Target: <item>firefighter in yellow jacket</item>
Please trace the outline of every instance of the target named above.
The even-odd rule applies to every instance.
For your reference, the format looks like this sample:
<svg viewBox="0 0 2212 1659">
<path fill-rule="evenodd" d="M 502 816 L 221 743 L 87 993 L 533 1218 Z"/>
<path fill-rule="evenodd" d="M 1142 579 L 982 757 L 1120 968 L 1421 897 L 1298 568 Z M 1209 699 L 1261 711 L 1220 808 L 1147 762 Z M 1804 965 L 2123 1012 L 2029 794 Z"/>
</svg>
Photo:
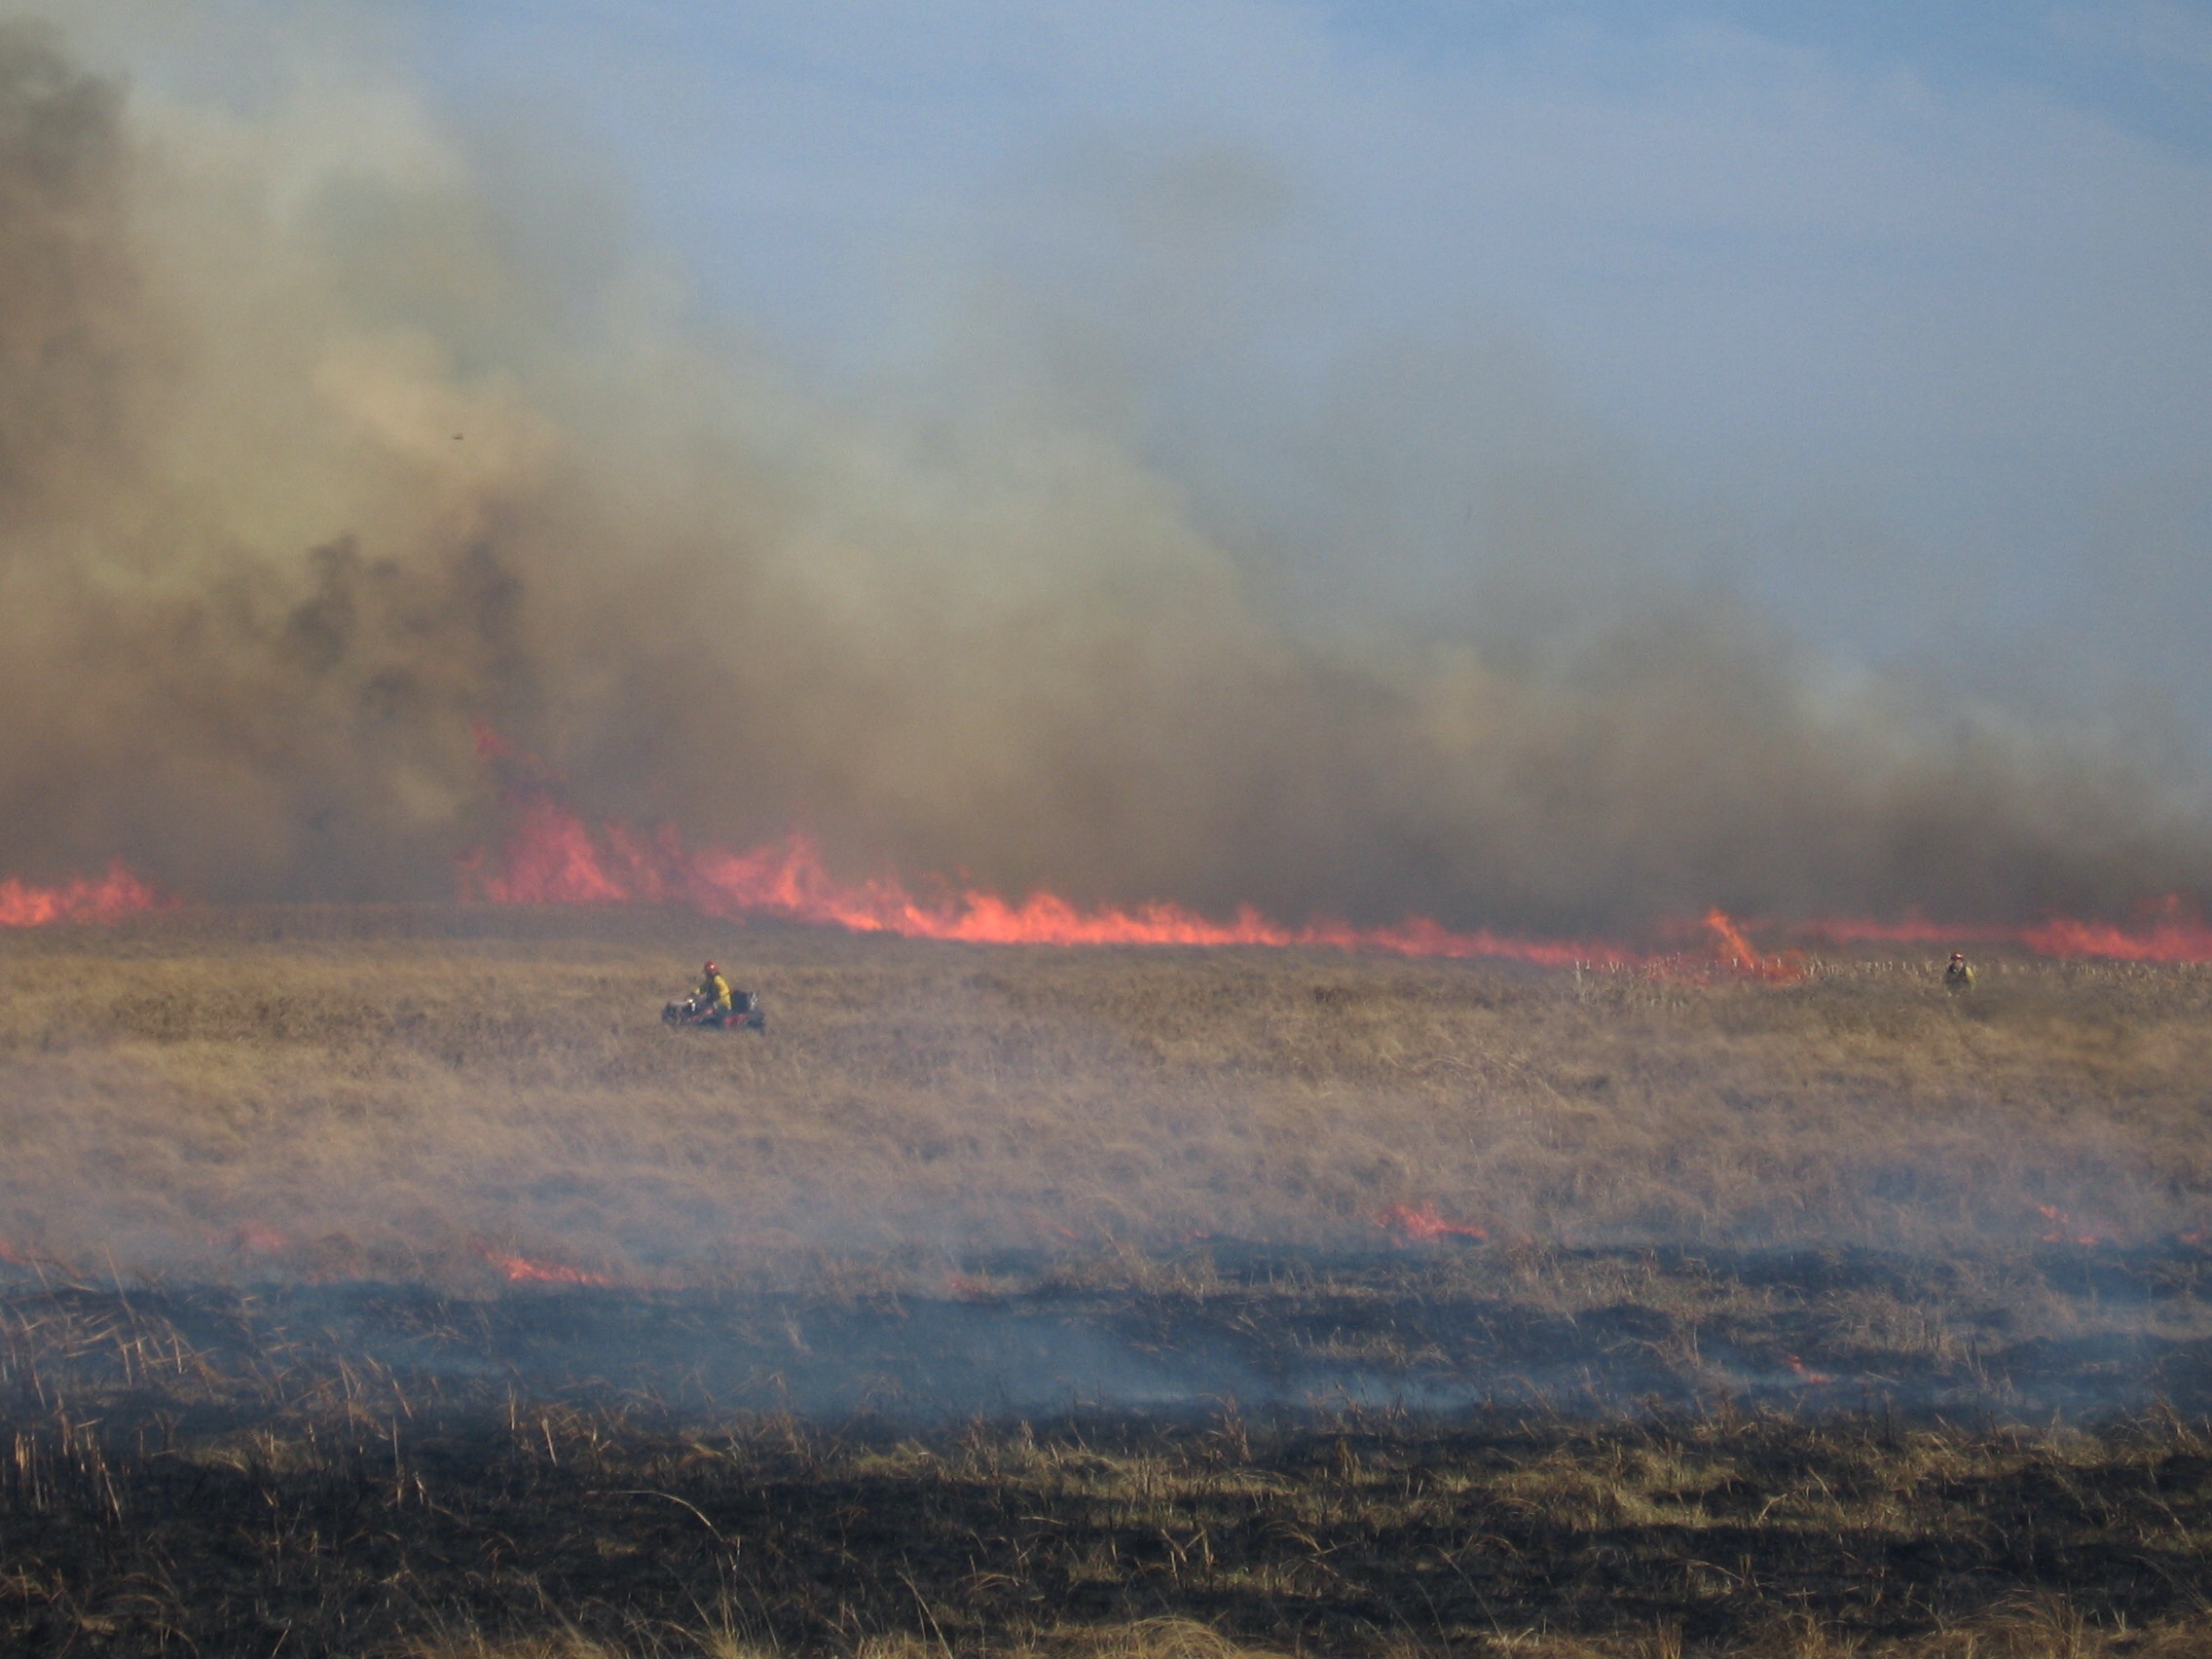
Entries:
<svg viewBox="0 0 2212 1659">
<path fill-rule="evenodd" d="M 733 999 L 731 987 L 719 972 L 716 963 L 710 959 L 704 966 L 703 978 L 696 994 L 705 1017 L 720 1022 L 726 1020 L 733 1011 Z"/>
<path fill-rule="evenodd" d="M 1962 952 L 1954 951 L 1944 972 L 1944 981 L 1947 989 L 1954 995 L 1972 991 L 1975 981 L 1975 971 L 1966 960 Z"/>
</svg>

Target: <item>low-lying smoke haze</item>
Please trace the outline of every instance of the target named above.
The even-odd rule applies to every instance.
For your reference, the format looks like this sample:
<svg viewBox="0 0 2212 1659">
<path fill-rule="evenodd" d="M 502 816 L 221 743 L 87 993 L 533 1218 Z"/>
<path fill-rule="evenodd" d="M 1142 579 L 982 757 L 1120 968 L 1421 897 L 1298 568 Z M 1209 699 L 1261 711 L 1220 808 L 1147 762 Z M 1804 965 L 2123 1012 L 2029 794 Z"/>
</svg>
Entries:
<svg viewBox="0 0 2212 1659">
<path fill-rule="evenodd" d="M 959 873 L 993 889 L 1337 916 L 1567 931 L 1627 927 L 1716 903 L 1756 913 L 2116 914 L 2154 895 L 2212 893 L 2212 822 L 2200 778 L 2166 756 L 1816 661 L 1725 588 L 1651 575 L 1599 594 L 1586 552 L 1594 522 L 1635 527 L 1633 494 L 1583 445 L 1494 517 L 1494 579 L 1410 641 L 1319 642 L 1290 623 L 1167 476 L 1050 381 L 976 365 L 927 418 L 890 416 L 801 386 L 697 311 L 666 265 L 586 226 L 534 226 L 397 79 L 301 80 L 253 112 L 145 94 L 80 62 L 60 30 L 27 20 L 0 28 L 0 872 L 47 879 L 122 860 L 173 891 L 216 900 L 444 898 L 465 851 L 497 840 L 510 807 L 476 737 L 485 727 L 556 777 L 579 813 L 737 845 L 808 826 L 842 869 Z M 1390 538 L 1373 469 L 1352 467 L 1331 528 L 1349 544 Z M 1385 445 L 1392 385 L 1425 395 L 1409 368 L 1366 392 Z"/>
</svg>

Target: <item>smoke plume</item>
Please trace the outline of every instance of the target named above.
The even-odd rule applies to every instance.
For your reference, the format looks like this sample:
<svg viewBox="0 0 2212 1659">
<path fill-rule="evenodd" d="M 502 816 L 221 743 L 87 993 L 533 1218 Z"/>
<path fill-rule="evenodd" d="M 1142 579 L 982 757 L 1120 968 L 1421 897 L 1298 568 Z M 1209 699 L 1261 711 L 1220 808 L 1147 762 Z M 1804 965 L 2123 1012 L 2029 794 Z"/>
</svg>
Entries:
<svg viewBox="0 0 2212 1659">
<path fill-rule="evenodd" d="M 257 117 L 150 104 L 73 63 L 58 33 L 18 23 L 0 30 L 0 874 L 48 879 L 125 862 L 170 890 L 210 899 L 444 898 L 466 850 L 497 841 L 510 806 L 474 735 L 487 728 L 555 777 L 579 814 L 735 845 L 808 827 L 842 869 L 961 873 L 993 890 L 1378 919 L 1586 932 L 1720 905 L 1756 913 L 2118 914 L 2149 895 L 2212 892 L 2212 830 L 2196 782 L 2068 733 L 2010 724 L 1878 680 L 1839 691 L 1744 608 L 1702 592 L 1660 596 L 1626 621 L 1500 653 L 1472 615 L 1454 644 L 1324 648 L 1275 617 L 1165 478 L 1110 437 L 1022 398 L 906 424 L 795 391 L 739 347 L 688 322 L 681 294 L 645 260 L 584 276 L 530 253 L 420 106 L 395 93 L 296 100 Z M 1514 582 L 1541 589 L 1547 542 L 1533 525 Z"/>
</svg>

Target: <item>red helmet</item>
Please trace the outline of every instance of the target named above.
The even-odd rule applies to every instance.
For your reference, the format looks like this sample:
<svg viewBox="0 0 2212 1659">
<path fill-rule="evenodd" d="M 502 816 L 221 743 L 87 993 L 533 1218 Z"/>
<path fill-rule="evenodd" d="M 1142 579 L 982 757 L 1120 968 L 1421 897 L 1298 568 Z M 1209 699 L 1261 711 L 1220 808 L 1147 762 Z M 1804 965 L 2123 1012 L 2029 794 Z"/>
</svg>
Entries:
<svg viewBox="0 0 2212 1659">
<path fill-rule="evenodd" d="M 710 960 L 705 963 L 703 971 L 708 974 L 713 974 L 717 972 L 717 965 L 714 961 Z"/>
</svg>

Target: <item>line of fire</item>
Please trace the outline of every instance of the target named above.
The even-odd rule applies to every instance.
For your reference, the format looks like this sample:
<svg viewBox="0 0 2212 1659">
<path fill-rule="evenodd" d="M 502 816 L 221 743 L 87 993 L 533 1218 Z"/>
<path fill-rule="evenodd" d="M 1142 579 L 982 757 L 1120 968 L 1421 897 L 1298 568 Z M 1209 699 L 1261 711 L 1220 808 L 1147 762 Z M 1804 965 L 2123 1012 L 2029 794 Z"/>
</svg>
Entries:
<svg viewBox="0 0 2212 1659">
<path fill-rule="evenodd" d="M 1369 928 L 1321 919 L 1291 925 L 1244 905 L 1224 921 L 1170 902 L 1086 906 L 1043 890 L 1016 899 L 938 881 L 919 892 L 893 874 L 842 880 L 830 873 L 814 839 L 796 829 L 778 841 L 744 849 L 686 848 L 673 828 L 646 834 L 616 823 L 595 829 L 547 793 L 524 802 L 512 832 L 496 850 L 469 852 L 458 865 L 456 888 L 459 900 L 499 905 L 680 905 L 721 919 L 761 917 L 861 933 L 971 943 L 1061 946 L 1316 947 L 1421 958 L 1511 960 L 1546 967 L 1730 973 L 1756 978 L 1789 978 L 1804 971 L 1808 951 L 1822 947 L 1963 944 L 2009 949 L 2037 957 L 2178 964 L 2212 962 L 2212 925 L 2180 894 L 2147 900 L 2129 921 L 2052 917 L 2016 927 L 1965 920 L 1832 918 L 1771 924 L 1731 916 L 1716 907 L 1659 931 L 1699 942 L 1649 948 L 1603 939 L 1560 940 L 1450 929 L 1422 916 Z M 13 877 L 0 880 L 0 928 L 110 923 L 182 903 L 116 861 L 102 873 L 42 886 Z M 1763 948 L 1752 936 L 1779 941 Z"/>
</svg>

